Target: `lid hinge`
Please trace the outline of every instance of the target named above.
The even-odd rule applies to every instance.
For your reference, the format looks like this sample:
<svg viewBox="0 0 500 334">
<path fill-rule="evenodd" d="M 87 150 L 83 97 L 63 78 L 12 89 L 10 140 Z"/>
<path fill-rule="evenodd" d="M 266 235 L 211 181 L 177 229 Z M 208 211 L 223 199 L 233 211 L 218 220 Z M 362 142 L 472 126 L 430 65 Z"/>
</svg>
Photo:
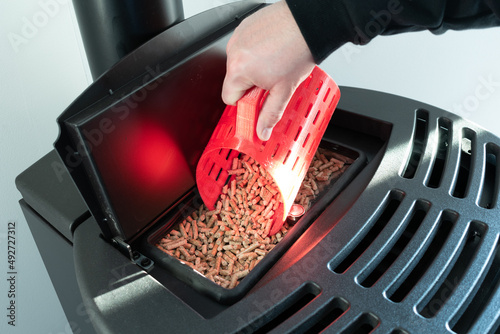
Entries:
<svg viewBox="0 0 500 334">
<path fill-rule="evenodd" d="M 153 267 L 154 263 L 152 260 L 137 251 L 132 251 L 131 246 L 127 243 L 120 237 L 114 237 L 112 240 L 113 245 L 122 253 L 126 256 L 133 262 L 139 266 L 143 269 L 147 271 Z"/>
<path fill-rule="evenodd" d="M 133 255 L 132 250 L 130 245 L 125 242 L 122 238 L 118 237 L 114 237 L 112 240 L 112 243 L 117 249 L 131 260 L 133 261 Z"/>
</svg>

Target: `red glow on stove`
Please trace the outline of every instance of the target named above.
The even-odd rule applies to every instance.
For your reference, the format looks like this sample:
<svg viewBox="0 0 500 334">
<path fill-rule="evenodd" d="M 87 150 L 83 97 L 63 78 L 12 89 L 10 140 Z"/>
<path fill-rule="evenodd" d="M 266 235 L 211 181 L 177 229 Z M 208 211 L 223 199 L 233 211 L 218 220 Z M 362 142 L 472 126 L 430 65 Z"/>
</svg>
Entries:
<svg viewBox="0 0 500 334">
<path fill-rule="evenodd" d="M 145 129 L 137 141 L 135 149 L 136 154 L 135 161 L 138 173 L 138 177 L 142 177 L 147 181 L 151 181 L 153 182 L 159 180 L 165 172 L 166 165 L 168 165 L 169 158 L 175 159 L 175 147 L 166 135 L 158 129 L 150 126 L 149 128 Z"/>
<path fill-rule="evenodd" d="M 181 181 L 189 169 L 186 161 L 176 141 L 171 138 L 160 124 L 150 121 L 143 120 L 141 126 L 137 127 L 133 132 L 128 134 L 126 139 L 127 143 L 125 146 L 128 152 L 124 155 L 128 161 L 124 161 L 127 170 L 130 177 L 135 179 L 135 183 L 142 187 L 158 189 L 168 186 L 170 187 L 176 184 L 176 180 Z"/>
</svg>

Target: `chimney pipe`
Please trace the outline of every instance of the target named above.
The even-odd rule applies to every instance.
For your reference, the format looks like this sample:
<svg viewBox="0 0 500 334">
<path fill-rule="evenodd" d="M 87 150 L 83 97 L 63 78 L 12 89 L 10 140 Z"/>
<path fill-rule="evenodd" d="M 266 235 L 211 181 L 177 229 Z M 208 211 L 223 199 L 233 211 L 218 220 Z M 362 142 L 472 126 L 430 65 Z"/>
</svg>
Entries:
<svg viewBox="0 0 500 334">
<path fill-rule="evenodd" d="M 136 0 L 73 0 L 76 15 L 93 79 L 96 79 L 119 60 L 145 42 L 168 28 L 184 19 L 182 0 L 150 0 L 146 1 Z"/>
</svg>

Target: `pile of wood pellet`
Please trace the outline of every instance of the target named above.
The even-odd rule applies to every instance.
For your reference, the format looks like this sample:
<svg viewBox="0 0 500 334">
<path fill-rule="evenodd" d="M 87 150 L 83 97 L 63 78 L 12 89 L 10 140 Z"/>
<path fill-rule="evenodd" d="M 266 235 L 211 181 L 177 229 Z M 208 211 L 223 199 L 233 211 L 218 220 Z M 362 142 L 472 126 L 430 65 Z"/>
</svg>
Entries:
<svg viewBox="0 0 500 334">
<path fill-rule="evenodd" d="M 281 197 L 272 177 L 250 157 L 244 155 L 232 161 L 232 169 L 228 171 L 230 182 L 224 187 L 214 210 L 211 211 L 203 204 L 189 216 L 170 230 L 158 243 L 157 247 L 200 273 L 217 284 L 225 288 L 233 288 L 255 267 L 257 263 L 283 239 L 290 227 L 286 221 L 278 234 L 268 236 L 273 220 L 274 214 L 281 202 Z M 346 157 L 323 150 L 317 151 L 297 197 L 296 201 L 307 209 L 321 190 L 321 186 L 338 177 L 352 161 Z"/>
<path fill-rule="evenodd" d="M 323 190 L 334 181 L 339 178 L 352 163 L 352 159 L 332 151 L 319 147 L 315 154 L 297 195 L 294 202 L 303 206 L 306 211 L 307 211 L 320 192 Z"/>
</svg>

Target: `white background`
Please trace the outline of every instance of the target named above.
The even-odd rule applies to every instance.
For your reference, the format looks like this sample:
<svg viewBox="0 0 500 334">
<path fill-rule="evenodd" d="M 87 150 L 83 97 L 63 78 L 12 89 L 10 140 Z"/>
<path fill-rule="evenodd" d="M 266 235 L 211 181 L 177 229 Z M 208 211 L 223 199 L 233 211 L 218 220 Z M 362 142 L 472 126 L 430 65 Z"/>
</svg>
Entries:
<svg viewBox="0 0 500 334">
<path fill-rule="evenodd" d="M 51 150 L 58 133 L 55 119 L 92 81 L 83 49 L 75 16 L 69 0 L 1 0 L 0 5 L 0 240 L 0 333 L 67 333 L 71 332 L 18 203 L 21 196 L 15 187 L 14 180 L 17 175 Z M 498 136 L 500 132 L 500 64 L 500 28 L 479 31 L 451 32 L 438 36 L 425 32 L 378 38 L 365 47 L 346 45 L 331 56 L 321 65 L 339 84 L 383 91 L 419 100 L 456 113 L 481 125 Z M 10 220 L 17 222 L 17 263 L 18 271 L 16 328 L 7 326 L 6 309 L 8 305 L 6 274 L 7 270 L 6 241 L 7 224 Z M 228 0 L 184 0 L 185 17 L 189 17 L 204 10 L 232 1 Z M 49 14 L 41 4 L 56 1 L 58 5 Z M 22 32 L 27 21 L 37 24 L 35 30 Z M 13 43 L 14 35 L 24 38 Z"/>
</svg>

